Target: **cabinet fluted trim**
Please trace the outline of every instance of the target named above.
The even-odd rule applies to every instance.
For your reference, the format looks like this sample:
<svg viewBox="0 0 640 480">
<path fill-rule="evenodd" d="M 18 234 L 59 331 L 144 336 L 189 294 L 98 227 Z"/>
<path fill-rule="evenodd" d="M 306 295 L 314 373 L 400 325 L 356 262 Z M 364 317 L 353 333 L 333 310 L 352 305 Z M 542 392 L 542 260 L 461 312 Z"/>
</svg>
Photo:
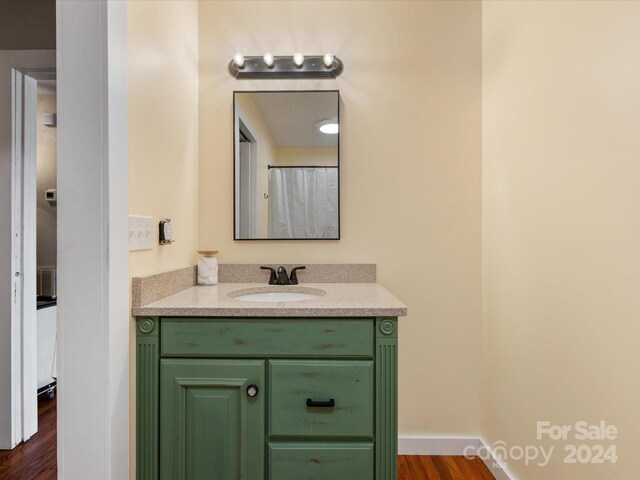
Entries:
<svg viewBox="0 0 640 480">
<path fill-rule="evenodd" d="M 158 456 L 159 388 L 159 332 L 157 319 L 141 317 L 137 321 L 137 361 L 136 370 L 137 398 L 136 405 L 137 439 L 136 443 L 137 451 L 137 480 L 158 480 Z"/>
<path fill-rule="evenodd" d="M 376 370 L 376 480 L 397 480 L 397 474 L 397 333 L 397 318 L 377 318 L 376 356 L 375 360 Z"/>
</svg>

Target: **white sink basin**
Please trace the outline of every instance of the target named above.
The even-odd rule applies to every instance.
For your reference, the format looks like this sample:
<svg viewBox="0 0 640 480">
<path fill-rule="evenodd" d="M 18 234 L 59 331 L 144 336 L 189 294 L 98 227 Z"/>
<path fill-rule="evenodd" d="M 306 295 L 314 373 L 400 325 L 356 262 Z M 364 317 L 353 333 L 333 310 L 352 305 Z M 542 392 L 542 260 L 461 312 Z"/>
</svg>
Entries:
<svg viewBox="0 0 640 480">
<path fill-rule="evenodd" d="M 313 294 L 293 292 L 288 293 L 286 292 L 270 292 L 266 293 L 257 293 L 241 295 L 234 297 L 237 300 L 255 302 L 285 302 L 302 301 L 317 298 L 319 297 Z"/>
<path fill-rule="evenodd" d="M 316 299 L 327 293 L 323 290 L 305 287 L 297 287 L 275 286 L 277 287 L 252 288 L 239 290 L 229 293 L 229 296 L 236 300 L 254 302 L 295 302 Z"/>
</svg>

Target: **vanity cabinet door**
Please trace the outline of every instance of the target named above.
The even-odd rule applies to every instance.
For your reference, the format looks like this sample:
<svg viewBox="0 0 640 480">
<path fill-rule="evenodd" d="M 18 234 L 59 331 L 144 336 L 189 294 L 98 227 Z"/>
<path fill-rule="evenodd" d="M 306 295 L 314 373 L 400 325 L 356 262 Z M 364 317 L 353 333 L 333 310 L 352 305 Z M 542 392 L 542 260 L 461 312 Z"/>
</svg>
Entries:
<svg viewBox="0 0 640 480">
<path fill-rule="evenodd" d="M 264 480 L 265 425 L 264 412 L 265 365 L 263 360 L 184 360 L 162 359 L 160 365 L 160 478 L 166 480 L 184 479 L 249 480 Z M 258 395 L 249 398 L 246 388 L 253 384 L 258 387 Z"/>
</svg>

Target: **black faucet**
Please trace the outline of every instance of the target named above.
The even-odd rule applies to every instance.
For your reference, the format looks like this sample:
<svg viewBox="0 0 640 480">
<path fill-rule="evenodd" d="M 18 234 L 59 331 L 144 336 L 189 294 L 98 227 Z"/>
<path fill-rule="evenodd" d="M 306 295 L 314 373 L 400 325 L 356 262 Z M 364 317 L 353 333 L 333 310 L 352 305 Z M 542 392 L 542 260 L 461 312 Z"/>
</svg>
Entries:
<svg viewBox="0 0 640 480">
<path fill-rule="evenodd" d="M 271 273 L 270 274 L 269 285 L 273 285 L 276 284 L 276 274 L 275 269 L 271 268 L 272 267 L 261 266 L 260 268 L 264 270 L 270 270 Z"/>
<path fill-rule="evenodd" d="M 283 266 L 279 266 L 277 270 L 277 278 L 275 284 L 278 285 L 290 285 L 290 281 L 286 270 Z"/>
<path fill-rule="evenodd" d="M 269 285 L 298 285 L 297 270 L 303 269 L 307 268 L 304 266 L 296 267 L 292 269 L 290 278 L 287 274 L 286 269 L 282 266 L 278 267 L 277 274 L 275 269 L 271 267 L 261 266 L 260 268 L 271 272 L 270 274 Z"/>
<path fill-rule="evenodd" d="M 296 267 L 291 270 L 290 280 L 290 284 L 292 285 L 296 285 L 298 284 L 297 273 L 296 274 L 297 270 L 307 269 L 306 268 L 306 266 L 298 266 L 300 267 Z"/>
</svg>

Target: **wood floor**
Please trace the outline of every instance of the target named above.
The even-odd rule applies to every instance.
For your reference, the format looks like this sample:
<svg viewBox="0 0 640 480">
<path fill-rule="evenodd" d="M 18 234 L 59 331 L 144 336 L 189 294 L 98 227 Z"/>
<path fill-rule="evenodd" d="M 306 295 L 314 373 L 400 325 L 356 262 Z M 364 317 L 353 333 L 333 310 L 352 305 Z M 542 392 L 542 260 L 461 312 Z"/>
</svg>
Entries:
<svg viewBox="0 0 640 480">
<path fill-rule="evenodd" d="M 27 442 L 19 445 L 11 451 L 0 450 L 0 480 L 56 480 L 57 474 L 56 398 L 52 400 L 41 399 L 38 404 L 39 424 L 38 432 Z"/>
<path fill-rule="evenodd" d="M 39 431 L 26 443 L 21 444 L 11 451 L 0 451 L 0 480 L 56 480 L 57 475 L 56 458 L 57 443 L 56 438 L 56 400 L 44 400 L 39 400 Z M 398 464 L 398 480 L 495 480 L 481 459 L 476 458 L 469 460 L 461 456 L 400 456 Z"/>
<path fill-rule="evenodd" d="M 477 456 L 470 461 L 463 456 L 400 456 L 398 460 L 398 480 L 495 480 L 485 464 Z"/>
</svg>

